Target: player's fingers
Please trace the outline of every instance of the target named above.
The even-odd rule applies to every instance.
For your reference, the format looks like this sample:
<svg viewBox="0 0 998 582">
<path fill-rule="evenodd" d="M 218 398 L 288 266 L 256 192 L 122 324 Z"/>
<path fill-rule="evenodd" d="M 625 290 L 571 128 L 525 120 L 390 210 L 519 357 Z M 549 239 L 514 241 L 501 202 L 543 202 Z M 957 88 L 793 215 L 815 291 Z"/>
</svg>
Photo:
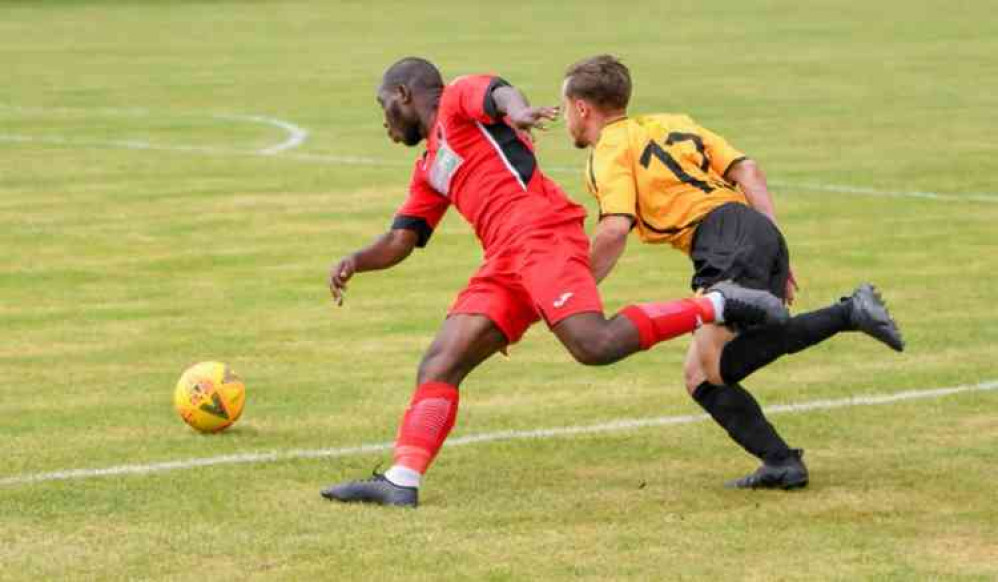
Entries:
<svg viewBox="0 0 998 582">
<path fill-rule="evenodd" d="M 538 109 L 538 116 L 549 120 L 553 120 L 557 119 L 558 115 L 558 108 L 554 107 L 542 107 Z"/>
<path fill-rule="evenodd" d="M 346 289 L 345 286 L 340 285 L 338 286 L 332 286 L 331 291 L 334 302 L 340 307 L 343 303 Z"/>
<path fill-rule="evenodd" d="M 334 273 L 330 275 L 329 285 L 330 289 L 334 296 L 340 293 L 346 289 L 346 282 L 338 273 Z"/>
</svg>

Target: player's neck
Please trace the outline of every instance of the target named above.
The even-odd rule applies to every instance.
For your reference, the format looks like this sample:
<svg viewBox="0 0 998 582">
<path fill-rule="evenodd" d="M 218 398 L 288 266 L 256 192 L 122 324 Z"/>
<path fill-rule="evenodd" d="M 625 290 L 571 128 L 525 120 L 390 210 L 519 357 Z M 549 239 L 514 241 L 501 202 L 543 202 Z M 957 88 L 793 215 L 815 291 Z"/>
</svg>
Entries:
<svg viewBox="0 0 998 582">
<path fill-rule="evenodd" d="M 439 102 L 442 92 L 434 92 L 426 97 L 425 101 L 416 102 L 417 113 L 419 117 L 421 131 L 424 138 L 428 138 L 436 121 L 439 107 Z"/>
</svg>

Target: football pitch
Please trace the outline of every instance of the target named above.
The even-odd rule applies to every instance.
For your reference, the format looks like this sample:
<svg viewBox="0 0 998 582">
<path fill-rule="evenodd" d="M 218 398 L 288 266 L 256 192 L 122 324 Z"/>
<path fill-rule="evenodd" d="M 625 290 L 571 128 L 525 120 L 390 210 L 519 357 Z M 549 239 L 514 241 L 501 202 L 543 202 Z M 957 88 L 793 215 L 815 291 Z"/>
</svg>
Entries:
<svg viewBox="0 0 998 582">
<path fill-rule="evenodd" d="M 998 290 L 998 167 L 994 134 L 998 104 L 998 26 L 987 2 L 900 1 L 534 2 L 111 1 L 0 1 L 0 357 L 0 580 L 85 579 L 469 580 L 876 579 L 998 579 Z M 848 334 L 776 363 L 745 381 L 792 445 L 806 449 L 812 485 L 793 493 L 731 491 L 721 485 L 757 466 L 688 397 L 682 382 L 683 338 L 605 369 L 578 366 L 542 325 L 465 380 L 457 427 L 428 475 L 417 511 L 329 504 L 317 495 L 321 486 L 386 468 L 397 423 L 413 389 L 416 367 L 453 298 L 482 259 L 472 231 L 452 209 L 428 245 L 392 271 L 357 275 L 341 308 L 334 307 L 325 284 L 329 265 L 384 231 L 404 196 L 416 153 L 386 140 L 374 92 L 385 67 L 404 55 L 426 56 L 449 78 L 468 73 L 498 72 L 538 103 L 555 104 L 566 65 L 602 51 L 620 55 L 635 77 L 633 112 L 683 112 L 732 141 L 766 169 L 801 288 L 795 311 L 821 307 L 867 279 L 879 285 L 904 331 L 909 350 L 900 356 L 867 338 Z M 173 385 L 185 367 L 204 359 L 227 362 L 247 381 L 244 418 L 222 435 L 202 436 L 186 427 L 172 408 Z M 601 287 L 608 313 L 629 303 L 687 295 L 690 266 L 679 252 L 632 242 L 619 267 Z M 595 215 L 582 181 L 584 158 L 559 125 L 538 136 L 539 164 Z"/>
</svg>

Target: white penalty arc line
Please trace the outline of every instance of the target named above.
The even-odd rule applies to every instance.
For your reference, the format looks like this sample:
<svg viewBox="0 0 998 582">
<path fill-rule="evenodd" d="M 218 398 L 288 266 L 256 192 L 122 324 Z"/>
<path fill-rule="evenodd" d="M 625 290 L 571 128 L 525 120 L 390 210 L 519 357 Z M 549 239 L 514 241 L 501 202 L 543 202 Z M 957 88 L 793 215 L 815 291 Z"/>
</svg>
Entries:
<svg viewBox="0 0 998 582">
<path fill-rule="evenodd" d="M 260 115 L 222 114 L 187 114 L 175 114 L 171 117 L 194 116 L 224 121 L 268 125 L 279 129 L 287 134 L 286 138 L 282 141 L 252 152 L 207 146 L 197 146 L 179 145 L 175 146 L 155 145 L 143 140 L 92 140 L 68 138 L 63 136 L 41 136 L 10 134 L 0 134 L 0 142 L 17 143 L 40 143 L 54 145 L 119 148 L 123 149 L 173 151 L 220 155 L 237 155 L 247 153 L 260 156 L 272 156 L 300 146 L 308 139 L 309 132 L 302 127 L 281 119 Z M 91 109 L 22 107 L 0 104 L 0 110 L 33 115 L 58 114 L 65 115 L 85 114 L 119 117 L 143 117 L 157 119 L 171 118 L 170 114 L 156 114 L 144 108 L 101 108 Z"/>
<path fill-rule="evenodd" d="M 232 115 L 224 115 L 218 114 L 211 117 L 218 119 L 240 121 L 247 121 L 274 126 L 283 130 L 289 135 L 283 142 L 258 150 L 256 153 L 260 155 L 267 156 L 274 155 L 299 146 L 304 143 L 308 136 L 308 131 L 296 125 L 289 122 L 274 118 L 262 116 Z"/>
<path fill-rule="evenodd" d="M 393 442 L 362 445 L 353 447 L 237 454 L 145 464 L 122 465 L 93 469 L 79 469 L 12 476 L 0 479 L 0 487 L 55 481 L 77 480 L 90 478 L 148 474 L 232 464 L 260 464 L 295 460 L 336 458 L 386 452 L 392 449 Z M 508 441 L 556 438 L 627 431 L 644 428 L 686 424 L 704 421 L 710 418 L 704 414 L 634 419 L 622 419 L 599 424 L 544 428 L 532 430 L 515 430 L 475 434 L 449 439 L 445 445 L 449 447 Z M 911 390 L 887 394 L 848 397 L 839 399 L 826 399 L 763 407 L 767 414 L 799 413 L 816 410 L 827 410 L 850 407 L 882 405 L 905 401 L 938 398 L 966 393 L 998 390 L 998 379 L 970 385 L 931 389 Z"/>
</svg>

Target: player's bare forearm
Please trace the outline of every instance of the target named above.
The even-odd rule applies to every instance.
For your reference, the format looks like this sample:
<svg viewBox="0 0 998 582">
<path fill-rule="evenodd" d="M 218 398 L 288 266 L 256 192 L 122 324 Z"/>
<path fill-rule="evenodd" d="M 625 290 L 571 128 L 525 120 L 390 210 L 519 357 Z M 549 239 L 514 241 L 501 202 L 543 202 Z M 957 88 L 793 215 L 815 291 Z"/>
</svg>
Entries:
<svg viewBox="0 0 998 582">
<path fill-rule="evenodd" d="M 739 185 L 752 207 L 768 217 L 776 224 L 775 207 L 769 190 L 765 174 L 756 162 L 750 159 L 745 159 L 734 166 L 728 171 L 727 178 L 731 181 Z"/>
<path fill-rule="evenodd" d="M 352 254 L 356 263 L 356 272 L 361 272 L 386 269 L 399 263 L 409 256 L 415 247 L 418 239 L 417 232 L 406 229 L 392 229 L 380 236 L 369 245 Z"/>
<path fill-rule="evenodd" d="M 522 130 L 528 131 L 535 128 L 543 129 L 544 120 L 553 120 L 557 118 L 558 112 L 557 107 L 531 107 L 520 91 L 512 86 L 504 86 L 493 90 L 492 95 L 499 113 L 508 118 L 513 125 Z"/>
<path fill-rule="evenodd" d="M 607 216 L 601 220 L 593 236 L 590 254 L 590 267 L 597 284 L 605 279 L 613 269 L 626 248 L 628 235 L 633 223 L 633 218 L 625 216 Z"/>
<path fill-rule="evenodd" d="M 417 244 L 418 236 L 416 232 L 405 229 L 393 229 L 380 236 L 369 245 L 344 257 L 332 267 L 329 274 L 328 283 L 332 295 L 337 304 L 342 305 L 348 281 L 355 273 L 389 268 L 399 263 L 409 256 Z"/>
</svg>

